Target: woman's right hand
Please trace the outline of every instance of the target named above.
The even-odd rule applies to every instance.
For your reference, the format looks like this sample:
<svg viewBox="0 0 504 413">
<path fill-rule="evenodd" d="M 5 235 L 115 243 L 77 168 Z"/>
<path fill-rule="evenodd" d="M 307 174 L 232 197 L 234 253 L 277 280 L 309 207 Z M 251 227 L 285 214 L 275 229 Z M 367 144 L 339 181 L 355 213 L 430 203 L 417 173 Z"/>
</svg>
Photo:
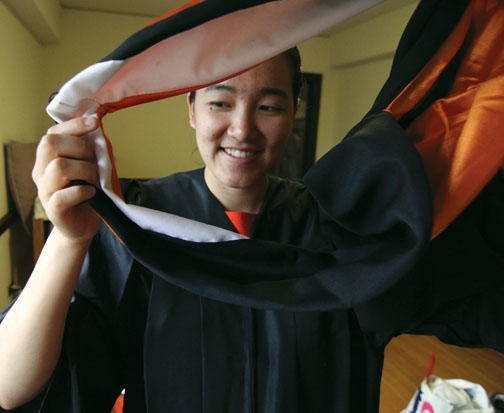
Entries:
<svg viewBox="0 0 504 413">
<path fill-rule="evenodd" d="M 94 149 L 86 135 L 100 126 L 98 120 L 90 117 L 74 119 L 51 127 L 38 146 L 32 176 L 37 186 L 40 199 L 49 218 L 55 226 L 47 240 L 33 271 L 21 294 L 0 325 L 0 406 L 10 410 L 30 401 L 45 387 L 54 371 L 60 357 L 67 313 L 89 244 L 99 227 L 99 220 L 86 201 L 93 197 L 96 191 L 92 185 L 71 186 L 72 181 L 81 180 L 96 185 L 98 178 Z"/>
<path fill-rule="evenodd" d="M 85 135 L 99 127 L 99 121 L 93 117 L 83 117 L 74 119 L 52 126 L 42 138 L 38 146 L 32 176 L 38 190 L 38 195 L 48 217 L 53 224 L 69 241 L 82 242 L 89 242 L 96 233 L 99 226 L 99 219 L 86 202 L 94 196 L 96 191 L 94 185 L 98 185 L 98 170 L 93 146 Z M 71 186 L 71 182 L 76 180 L 85 181 L 93 185 L 75 185 Z"/>
</svg>

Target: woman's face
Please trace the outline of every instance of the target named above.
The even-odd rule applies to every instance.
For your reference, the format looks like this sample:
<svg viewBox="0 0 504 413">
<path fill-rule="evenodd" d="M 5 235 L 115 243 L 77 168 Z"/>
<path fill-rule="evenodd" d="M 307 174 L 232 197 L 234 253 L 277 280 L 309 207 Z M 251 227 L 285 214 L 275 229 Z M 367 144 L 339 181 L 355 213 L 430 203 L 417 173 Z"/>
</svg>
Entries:
<svg viewBox="0 0 504 413">
<path fill-rule="evenodd" d="M 295 112 L 292 93 L 292 70 L 286 56 L 280 54 L 251 70 L 231 79 L 198 91 L 193 102 L 189 101 L 190 123 L 195 130 L 198 148 L 205 165 L 205 177 L 210 189 L 235 188 L 246 189 L 263 188 L 269 171 L 282 155 L 289 135 L 293 128 Z"/>
</svg>

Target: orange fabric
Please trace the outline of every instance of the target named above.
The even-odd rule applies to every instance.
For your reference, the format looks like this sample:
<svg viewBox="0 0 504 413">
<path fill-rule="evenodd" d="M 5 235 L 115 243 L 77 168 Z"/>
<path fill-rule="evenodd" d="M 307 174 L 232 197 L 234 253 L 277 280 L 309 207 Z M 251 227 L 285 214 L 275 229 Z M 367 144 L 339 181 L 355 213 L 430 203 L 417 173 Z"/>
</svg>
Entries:
<svg viewBox="0 0 504 413">
<path fill-rule="evenodd" d="M 121 394 L 116 400 L 116 401 L 111 412 L 112 413 L 121 413 L 123 412 L 124 404 L 124 395 Z"/>
<path fill-rule="evenodd" d="M 252 227 L 255 220 L 257 214 L 253 213 L 239 212 L 229 211 L 225 211 L 228 217 L 240 234 L 245 236 L 250 237 Z"/>
<path fill-rule="evenodd" d="M 119 236 L 105 219 L 94 209 L 93 210 L 94 214 L 103 222 L 112 233 L 120 242 L 124 247 L 125 245 L 124 241 L 119 237 Z"/>
<path fill-rule="evenodd" d="M 436 78 L 460 47 L 465 47 L 465 54 L 450 92 L 446 97 L 436 101 L 408 127 L 407 133 L 414 143 L 423 160 L 433 193 L 434 223 L 432 236 L 439 234 L 474 198 L 495 174 L 504 161 L 504 140 L 502 136 L 504 129 L 504 50 L 502 46 L 504 37 L 504 4 L 496 0 L 473 0 L 457 27 L 431 61 L 390 105 L 387 109 L 398 119 L 418 102 L 428 90 Z"/>
<path fill-rule="evenodd" d="M 430 89 L 449 62 L 450 62 L 462 45 L 466 36 L 471 21 L 472 15 L 471 7 L 468 8 L 454 30 L 436 53 L 425 66 L 416 76 L 401 92 L 390 104 L 386 110 L 392 113 L 396 119 L 400 119 L 403 115 L 415 107 Z"/>
</svg>

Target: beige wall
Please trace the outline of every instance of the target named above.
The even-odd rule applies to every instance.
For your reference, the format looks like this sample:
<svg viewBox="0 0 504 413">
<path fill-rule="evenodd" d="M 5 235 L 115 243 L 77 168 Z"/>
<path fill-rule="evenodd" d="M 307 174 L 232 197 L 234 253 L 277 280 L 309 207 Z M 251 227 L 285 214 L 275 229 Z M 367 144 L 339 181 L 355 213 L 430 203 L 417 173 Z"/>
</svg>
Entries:
<svg viewBox="0 0 504 413">
<path fill-rule="evenodd" d="M 3 56 L 0 62 L 0 75 L 4 105 L 0 111 L 0 139 L 4 142 L 10 139 L 36 140 L 51 123 L 43 110 L 48 95 L 76 73 L 104 56 L 129 35 L 143 26 L 149 19 L 103 13 L 68 10 L 62 10 L 59 29 L 60 37 L 58 44 L 40 46 L 1 2 L 0 5 L 0 28 Z M 410 3 L 383 16 L 361 20 L 360 24 L 346 24 L 328 36 L 314 38 L 300 45 L 304 71 L 323 74 L 317 153 L 318 158 L 339 141 L 350 127 L 357 122 L 368 109 L 385 78 L 400 34 L 415 5 Z M 184 96 L 152 103 L 108 115 L 105 119 L 105 128 L 113 143 L 118 170 L 121 176 L 138 177 L 154 177 L 201 166 L 192 131 L 188 124 Z M 0 308 L 7 301 L 7 289 L 10 278 L 9 236 L 5 233 L 0 239 Z M 0 216 L 7 211 L 3 158 L 0 167 Z"/>
<path fill-rule="evenodd" d="M 409 1 L 404 6 L 387 13 L 365 21 L 358 25 L 345 25 L 332 33 L 331 40 L 330 66 L 332 75 L 331 80 L 331 87 L 334 110 L 334 115 L 330 129 L 335 140 L 332 144 L 337 142 L 367 113 L 388 75 L 396 47 L 405 26 L 417 3 Z M 329 147 L 319 148 L 321 153 Z"/>
<path fill-rule="evenodd" d="M 30 33 L 25 29 L 5 6 L 0 1 L 0 50 L 2 50 L 2 57 L 0 61 L 0 91 L 2 103 L 0 113 L 0 141 L 2 145 L 10 140 L 27 141 L 33 141 L 38 137 L 42 128 L 43 118 L 40 108 L 44 106 L 44 98 L 41 92 L 41 87 L 43 67 L 41 49 Z M 11 273 L 9 246 L 10 236 L 8 232 L 0 236 L 0 308 L 7 304 L 7 294 Z M 6 193 L 4 156 L 0 156 L 0 218 L 8 211 Z"/>
</svg>

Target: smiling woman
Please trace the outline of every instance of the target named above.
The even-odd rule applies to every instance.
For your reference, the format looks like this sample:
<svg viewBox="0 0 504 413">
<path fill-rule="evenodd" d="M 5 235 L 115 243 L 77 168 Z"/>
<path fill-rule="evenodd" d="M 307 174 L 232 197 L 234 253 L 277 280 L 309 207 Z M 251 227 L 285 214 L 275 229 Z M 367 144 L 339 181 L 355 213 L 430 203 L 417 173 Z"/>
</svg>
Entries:
<svg viewBox="0 0 504 413">
<path fill-rule="evenodd" d="M 227 210 L 258 213 L 268 185 L 268 173 L 282 155 L 294 124 L 295 109 L 292 86 L 294 74 L 287 56 L 282 54 L 237 77 L 199 91 L 194 99 L 188 98 L 191 126 L 195 129 L 198 148 L 205 165 L 205 180 L 210 190 Z"/>
</svg>

